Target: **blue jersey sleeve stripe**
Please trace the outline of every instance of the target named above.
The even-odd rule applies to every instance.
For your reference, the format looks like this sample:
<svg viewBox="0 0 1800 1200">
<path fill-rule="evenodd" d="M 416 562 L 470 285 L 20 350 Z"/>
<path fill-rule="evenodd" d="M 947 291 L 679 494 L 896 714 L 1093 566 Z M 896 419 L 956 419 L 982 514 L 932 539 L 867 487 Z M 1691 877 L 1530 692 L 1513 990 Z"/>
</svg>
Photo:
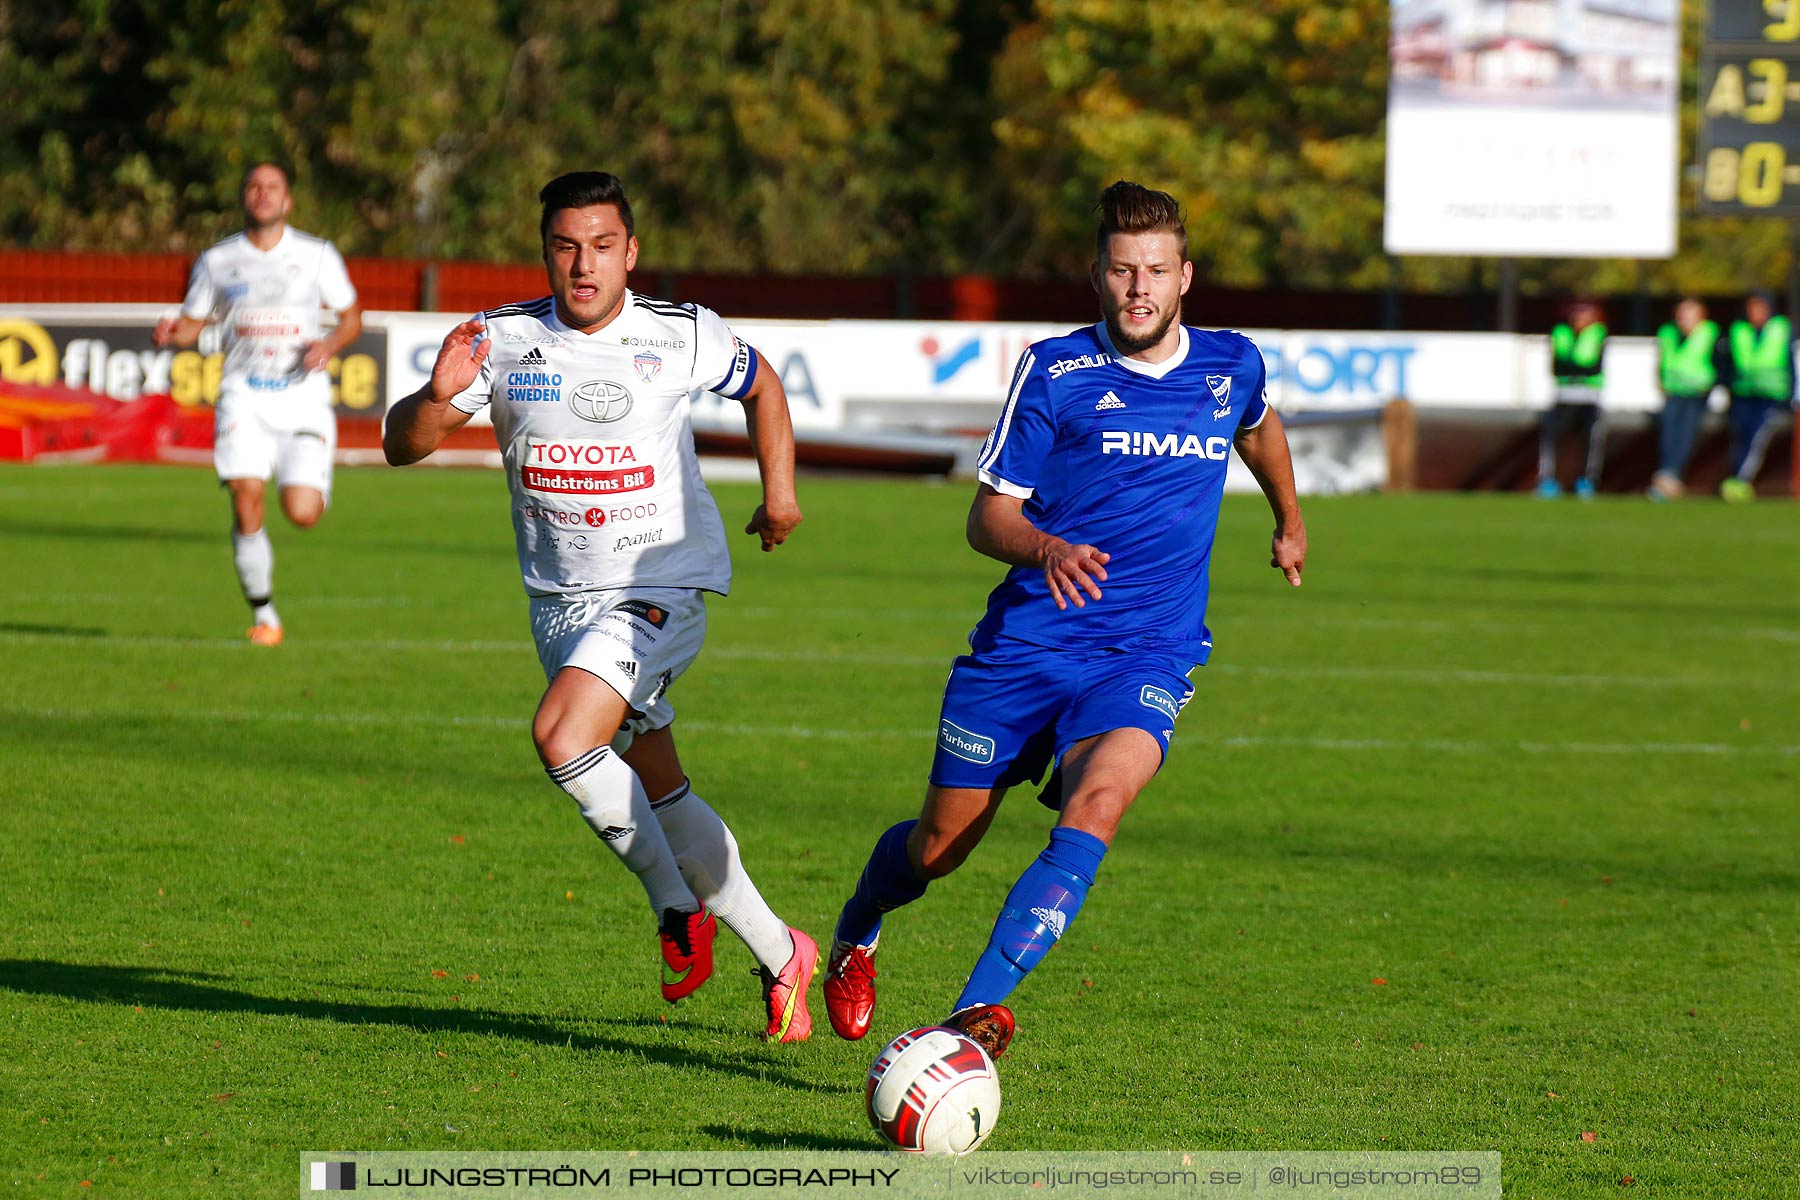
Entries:
<svg viewBox="0 0 1800 1200">
<path fill-rule="evenodd" d="M 978 462 L 978 467 L 985 469 L 996 461 L 1003 447 L 1024 382 L 1035 362 L 1035 355 L 1028 350 L 1021 359 L 1009 394 L 999 421 L 996 425 L 988 450 Z"/>
</svg>

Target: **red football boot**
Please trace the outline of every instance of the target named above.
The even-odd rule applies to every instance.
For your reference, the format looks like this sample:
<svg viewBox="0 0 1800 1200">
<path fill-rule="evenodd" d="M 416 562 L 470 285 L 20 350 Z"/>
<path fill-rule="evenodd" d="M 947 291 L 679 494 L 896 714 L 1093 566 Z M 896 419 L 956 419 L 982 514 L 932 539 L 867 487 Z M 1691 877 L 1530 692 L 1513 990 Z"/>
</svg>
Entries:
<svg viewBox="0 0 1800 1200">
<path fill-rule="evenodd" d="M 710 978 L 713 972 L 713 947 L 717 924 L 712 914 L 703 906 L 693 914 L 670 908 L 664 912 L 659 938 L 663 963 L 661 985 L 662 998 L 672 1003 L 692 994 Z"/>
<path fill-rule="evenodd" d="M 830 1022 L 837 1035 L 848 1040 L 860 1040 L 869 1031 L 876 999 L 874 982 L 877 973 L 873 965 L 875 946 L 853 946 L 835 942 L 826 979 L 822 989 Z"/>
<path fill-rule="evenodd" d="M 765 1034 L 766 1040 L 785 1043 L 805 1041 L 810 1036 L 812 1022 L 806 999 L 806 994 L 815 970 L 818 954 L 816 943 L 802 931 L 789 927 L 794 949 L 789 961 L 778 975 L 759 967 L 758 973 L 763 979 L 768 1022 Z"/>
</svg>

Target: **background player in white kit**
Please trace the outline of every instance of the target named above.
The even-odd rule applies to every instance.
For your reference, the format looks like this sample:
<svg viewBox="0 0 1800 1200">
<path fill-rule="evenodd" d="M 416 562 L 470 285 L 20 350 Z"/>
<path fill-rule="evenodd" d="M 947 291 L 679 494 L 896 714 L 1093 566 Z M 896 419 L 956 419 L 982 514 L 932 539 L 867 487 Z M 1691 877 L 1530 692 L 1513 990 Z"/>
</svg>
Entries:
<svg viewBox="0 0 1800 1200">
<path fill-rule="evenodd" d="M 224 361 L 216 416 L 214 462 L 232 503 L 234 560 L 240 584 L 254 618 L 247 637 L 258 645 L 279 645 L 284 631 L 272 601 L 273 552 L 264 525 L 265 480 L 276 476 L 283 513 L 299 529 L 311 528 L 320 518 L 329 500 L 336 432 L 326 365 L 362 332 L 361 312 L 342 258 L 330 243 L 286 226 L 292 203 L 287 172 L 277 164 L 253 164 L 242 183 L 245 230 L 205 250 L 194 266 L 180 316 L 161 319 L 152 334 L 156 345 L 194 346 L 208 319 L 217 315 L 224 327 Z M 337 311 L 337 326 L 327 335 L 319 315 L 327 308 Z"/>
<path fill-rule="evenodd" d="M 619 179 L 605 172 L 575 172 L 543 187 L 540 229 L 552 296 L 494 309 L 458 326 L 444 341 L 428 384 L 390 409 L 383 442 L 394 465 L 417 463 L 481 408 L 490 407 L 510 486 L 515 534 L 539 656 L 549 682 L 533 722 L 533 739 L 547 772 L 577 803 L 594 832 L 639 877 L 660 928 L 663 997 L 672 1002 L 694 992 L 713 972 L 714 915 L 742 938 L 760 965 L 771 1041 L 804 1041 L 812 1026 L 805 998 L 818 956 L 815 943 L 771 912 L 742 865 L 734 838 L 719 816 L 693 791 L 676 754 L 667 690 L 698 654 L 705 632 L 704 593 L 728 591 L 731 565 L 718 511 L 699 474 L 688 404 L 694 387 L 715 391 L 744 403 L 764 496 L 744 532 L 759 534 L 766 552 L 782 542 L 802 519 L 794 491 L 792 430 L 778 374 L 709 309 L 640 297 L 625 286 L 638 255 L 631 210 Z"/>
</svg>

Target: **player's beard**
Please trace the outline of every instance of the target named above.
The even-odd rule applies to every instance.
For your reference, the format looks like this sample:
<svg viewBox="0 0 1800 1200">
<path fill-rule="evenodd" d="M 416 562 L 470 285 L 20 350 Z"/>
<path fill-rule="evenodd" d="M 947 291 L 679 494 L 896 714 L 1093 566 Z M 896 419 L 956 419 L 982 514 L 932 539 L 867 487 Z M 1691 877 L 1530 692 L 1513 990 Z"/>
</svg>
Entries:
<svg viewBox="0 0 1800 1200">
<path fill-rule="evenodd" d="M 573 282 L 564 283 L 564 292 L 558 298 L 565 317 L 572 328 L 585 328 L 606 319 L 619 306 L 625 290 L 623 286 L 609 294 L 603 285 L 596 285 L 596 296 L 577 310 Z"/>
<path fill-rule="evenodd" d="M 1107 313 L 1106 320 L 1109 334 L 1115 348 L 1126 354 L 1136 353 L 1152 347 L 1162 340 L 1176 319 L 1178 309 L 1172 309 L 1165 313 L 1152 329 L 1137 335 L 1130 335 L 1125 332 L 1120 319 L 1122 311 Z"/>
</svg>

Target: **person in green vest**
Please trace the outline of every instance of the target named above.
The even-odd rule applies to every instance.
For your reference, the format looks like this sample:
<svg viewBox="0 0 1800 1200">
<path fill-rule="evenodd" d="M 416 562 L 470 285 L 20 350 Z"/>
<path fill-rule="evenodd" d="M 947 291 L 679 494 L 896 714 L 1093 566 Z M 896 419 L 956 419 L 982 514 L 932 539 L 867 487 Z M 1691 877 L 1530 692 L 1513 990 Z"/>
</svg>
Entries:
<svg viewBox="0 0 1800 1200">
<path fill-rule="evenodd" d="M 1781 416 L 1794 402 L 1796 379 L 1792 328 L 1787 317 L 1777 314 L 1771 293 L 1758 289 L 1745 301 L 1744 318 L 1734 322 L 1729 330 L 1731 403 L 1728 417 L 1729 443 L 1728 473 L 1719 490 L 1726 501 L 1747 501 L 1754 498 L 1754 479 L 1761 468 L 1768 445 Z"/>
<path fill-rule="evenodd" d="M 1649 489 L 1652 499 L 1667 500 L 1680 497 L 1685 491 L 1682 477 L 1689 462 L 1710 395 L 1719 380 L 1720 329 L 1709 317 L 1704 303 L 1690 295 L 1678 303 L 1672 319 L 1657 331 L 1659 380 L 1664 402 L 1659 421 L 1659 461 Z"/>
<path fill-rule="evenodd" d="M 1564 431 L 1573 423 L 1582 439 L 1584 470 L 1573 486 L 1577 496 L 1590 499 L 1597 489 L 1604 448 L 1604 427 L 1601 415 L 1601 398 L 1604 385 L 1603 364 L 1607 332 L 1601 307 L 1591 299 L 1579 298 L 1569 303 L 1566 320 L 1556 325 L 1551 332 L 1552 373 L 1555 380 L 1554 404 L 1545 413 L 1540 427 L 1538 495 L 1552 499 L 1563 494 L 1556 472 L 1556 452 Z"/>
</svg>

